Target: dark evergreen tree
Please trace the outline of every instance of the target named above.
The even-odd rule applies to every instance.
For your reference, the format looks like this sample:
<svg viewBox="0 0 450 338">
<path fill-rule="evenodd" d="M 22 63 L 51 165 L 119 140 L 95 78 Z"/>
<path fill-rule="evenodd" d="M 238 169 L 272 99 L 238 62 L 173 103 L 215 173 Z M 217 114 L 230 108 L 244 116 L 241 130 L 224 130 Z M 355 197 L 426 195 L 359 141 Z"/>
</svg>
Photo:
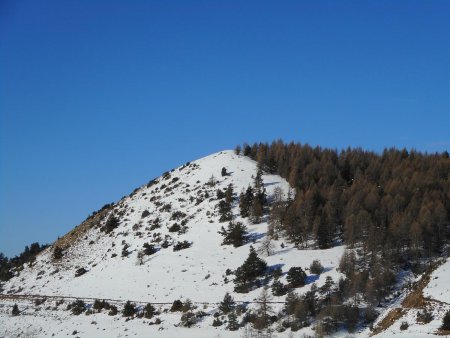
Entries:
<svg viewBox="0 0 450 338">
<path fill-rule="evenodd" d="M 235 292 L 248 292 L 258 277 L 259 277 L 265 272 L 267 267 L 267 263 L 259 257 L 253 247 L 254 246 L 250 246 L 250 251 L 249 255 L 245 261 L 241 266 L 236 269 L 234 282 L 235 284 Z"/>
<path fill-rule="evenodd" d="M 119 220 L 113 215 L 111 215 L 106 222 L 104 226 L 103 228 L 102 226 L 102 230 L 108 233 L 112 232 L 115 228 L 117 228 L 119 224 Z"/>
<path fill-rule="evenodd" d="M 233 188 L 232 184 L 229 184 L 226 191 L 225 192 L 225 201 L 231 205 L 233 201 L 233 197 L 234 191 L 233 193 Z"/>
<path fill-rule="evenodd" d="M 122 314 L 124 317 L 128 317 L 132 316 L 136 313 L 136 309 L 134 304 L 133 304 L 129 301 L 127 301 L 122 312 Z"/>
<path fill-rule="evenodd" d="M 306 274 L 302 269 L 301 267 L 291 267 L 288 272 L 286 280 L 287 279 L 289 287 L 294 288 L 300 287 L 305 285 L 306 279 Z"/>
<path fill-rule="evenodd" d="M 246 242 L 247 234 L 247 228 L 243 223 L 239 222 L 235 222 L 231 221 L 226 229 L 222 226 L 220 233 L 224 237 L 222 245 L 232 245 L 236 247 L 242 246 Z"/>
<path fill-rule="evenodd" d="M 450 330 L 450 310 L 448 311 L 447 311 L 442 320 L 442 324 L 441 329 L 444 330 Z"/>
<path fill-rule="evenodd" d="M 18 316 L 20 313 L 19 309 L 17 305 L 18 304 L 14 304 L 13 308 L 12 309 L 12 316 Z"/>
<path fill-rule="evenodd" d="M 53 252 L 53 259 L 58 260 L 60 260 L 63 256 L 63 251 L 59 246 L 55 246 Z"/>
<path fill-rule="evenodd" d="M 144 308 L 144 317 L 148 319 L 150 319 L 155 315 L 156 311 L 153 305 L 149 303 L 148 302 Z"/>
<path fill-rule="evenodd" d="M 241 217 L 246 218 L 244 217 L 249 217 L 254 198 L 253 189 L 249 186 L 245 192 L 246 193 L 241 193 L 239 199 L 239 205 Z"/>
<path fill-rule="evenodd" d="M 224 297 L 222 302 L 219 305 L 219 309 L 222 313 L 227 314 L 232 311 L 233 311 L 235 307 L 235 303 L 233 297 L 227 292 Z"/>
<path fill-rule="evenodd" d="M 227 171 L 225 167 L 222 167 L 221 172 L 221 176 L 227 176 L 228 175 Z"/>
<path fill-rule="evenodd" d="M 228 314 L 228 323 L 226 329 L 230 331 L 235 331 L 239 329 L 239 325 L 236 314 L 234 311 L 233 311 Z"/>
<path fill-rule="evenodd" d="M 144 247 L 143 253 L 146 255 L 152 255 L 157 252 L 157 250 L 153 244 L 145 243 L 144 242 L 143 249 Z"/>
<path fill-rule="evenodd" d="M 232 220 L 231 204 L 227 202 L 224 200 L 220 200 L 219 204 L 218 205 L 219 216 L 220 214 L 219 222 L 227 222 Z"/>
<path fill-rule="evenodd" d="M 277 280 L 273 282 L 272 287 L 272 294 L 275 296 L 283 296 L 288 292 L 288 288 L 281 282 L 278 280 Z"/>
</svg>

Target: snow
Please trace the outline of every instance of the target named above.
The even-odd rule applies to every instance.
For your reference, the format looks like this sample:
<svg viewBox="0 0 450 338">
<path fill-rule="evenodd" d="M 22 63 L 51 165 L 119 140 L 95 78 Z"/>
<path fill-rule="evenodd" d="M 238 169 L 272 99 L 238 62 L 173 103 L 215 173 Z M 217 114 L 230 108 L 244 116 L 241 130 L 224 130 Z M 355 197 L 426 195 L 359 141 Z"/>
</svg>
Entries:
<svg viewBox="0 0 450 338">
<path fill-rule="evenodd" d="M 445 263 L 441 265 L 432 273 L 429 284 L 427 286 L 424 290 L 424 296 L 450 304 L 450 261 L 448 258 Z"/>
</svg>

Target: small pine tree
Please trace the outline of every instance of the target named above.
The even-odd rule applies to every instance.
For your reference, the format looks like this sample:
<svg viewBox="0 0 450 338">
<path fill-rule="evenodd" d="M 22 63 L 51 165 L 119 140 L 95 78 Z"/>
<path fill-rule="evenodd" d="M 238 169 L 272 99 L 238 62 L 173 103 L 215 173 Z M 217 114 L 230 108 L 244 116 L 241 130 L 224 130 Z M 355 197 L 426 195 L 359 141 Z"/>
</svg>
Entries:
<svg viewBox="0 0 450 338">
<path fill-rule="evenodd" d="M 253 189 L 249 186 L 245 192 L 246 193 L 241 193 L 239 199 L 239 203 L 240 213 L 241 217 L 245 218 L 250 216 L 250 211 L 254 198 Z"/>
<path fill-rule="evenodd" d="M 181 311 L 183 307 L 183 305 L 182 301 L 177 299 L 177 300 L 174 301 L 171 307 L 170 311 L 173 312 Z"/>
<path fill-rule="evenodd" d="M 284 284 L 278 280 L 277 280 L 273 282 L 272 287 L 272 294 L 275 296 L 284 296 L 287 292 L 288 290 Z"/>
<path fill-rule="evenodd" d="M 287 281 L 289 282 L 289 286 L 292 288 L 296 288 L 305 285 L 306 275 L 306 274 L 302 269 L 301 267 L 291 267 L 287 275 Z"/>
<path fill-rule="evenodd" d="M 231 331 L 235 331 L 239 329 L 239 325 L 236 314 L 234 311 L 228 314 L 228 324 L 226 328 L 227 330 Z"/>
<path fill-rule="evenodd" d="M 313 275 L 314 274 L 318 275 L 322 273 L 324 269 L 322 265 L 319 260 L 315 260 L 311 263 L 310 267 L 310 271 Z"/>
<path fill-rule="evenodd" d="M 219 216 L 220 214 L 219 222 L 227 222 L 232 220 L 231 204 L 227 202 L 225 201 L 227 200 L 220 200 L 219 204 L 218 205 Z"/>
<path fill-rule="evenodd" d="M 125 317 L 129 317 L 134 315 L 136 311 L 135 307 L 134 303 L 133 305 L 130 301 L 127 301 L 122 312 L 122 315 Z"/>
<path fill-rule="evenodd" d="M 16 305 L 15 303 L 12 309 L 12 316 L 18 316 L 20 313 L 17 303 Z"/>
<path fill-rule="evenodd" d="M 242 246 L 246 242 L 247 236 L 247 229 L 243 223 L 239 222 L 230 222 L 226 230 L 223 226 L 219 232 L 224 237 L 222 245 L 232 245 L 236 247 Z"/>
<path fill-rule="evenodd" d="M 151 305 L 153 304 L 148 303 L 144 308 L 144 317 L 148 319 L 151 319 L 155 314 L 155 308 Z"/>
<path fill-rule="evenodd" d="M 221 176 L 227 176 L 228 175 L 227 171 L 225 167 L 222 167 L 221 172 Z"/>
<path fill-rule="evenodd" d="M 253 246 L 250 246 L 250 252 L 248 257 L 242 265 L 236 269 L 234 282 L 235 284 L 235 292 L 248 292 L 250 288 L 257 278 L 262 275 L 265 271 L 267 267 L 267 263 L 263 260 L 259 258 Z"/>
<path fill-rule="evenodd" d="M 235 303 L 233 297 L 227 292 L 224 297 L 222 302 L 220 303 L 219 308 L 219 309 L 222 313 L 227 314 L 233 310 L 235 306 Z"/>
<path fill-rule="evenodd" d="M 55 247 L 53 251 L 53 259 L 58 260 L 60 260 L 63 256 L 63 251 L 59 246 L 55 246 Z"/>
</svg>

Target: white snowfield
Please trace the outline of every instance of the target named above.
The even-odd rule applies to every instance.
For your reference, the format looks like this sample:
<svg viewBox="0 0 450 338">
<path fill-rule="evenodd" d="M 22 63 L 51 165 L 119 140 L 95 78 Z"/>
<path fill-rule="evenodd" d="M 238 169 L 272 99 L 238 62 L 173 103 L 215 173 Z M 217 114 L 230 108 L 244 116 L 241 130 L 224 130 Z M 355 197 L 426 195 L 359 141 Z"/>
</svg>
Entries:
<svg viewBox="0 0 450 338">
<path fill-rule="evenodd" d="M 153 320 L 135 318 L 127 321 L 121 315 L 109 316 L 105 313 L 75 316 L 65 310 L 69 301 L 57 306 L 51 298 L 39 307 L 26 300 L 19 302 L 20 316 L 11 316 L 12 301 L 0 300 L 0 337 L 65 337 L 69 335 L 80 337 L 175 337 L 181 335 L 188 337 L 242 337 L 242 330 L 235 332 L 225 330 L 225 325 L 216 328 L 212 326 L 217 305 L 228 291 L 236 301 L 253 302 L 261 292 L 261 288 L 246 294 L 233 293 L 233 276 L 226 276 L 226 269 L 235 270 L 248 256 L 250 245 L 258 249 L 266 235 L 268 225 L 266 220 L 255 226 L 239 216 L 238 202 L 236 198 L 232 209 L 235 220 L 246 224 L 254 241 L 237 248 L 221 245 L 223 237 L 217 232 L 228 223 L 219 223 L 216 193 L 217 189 L 225 189 L 229 184 L 233 186 L 235 197 L 252 184 L 257 171 L 257 163 L 246 157 L 237 155 L 232 151 L 222 151 L 182 166 L 159 178 L 151 185 L 145 185 L 114 205 L 114 215 L 120 214 L 120 225 L 108 235 L 100 231 L 100 226 L 91 228 L 82 239 L 72 244 L 59 263 L 53 260 L 51 247 L 40 254 L 32 266 L 25 266 L 23 271 L 3 286 L 3 294 L 22 294 L 120 300 L 141 303 L 172 303 L 175 299 L 190 300 L 208 315 L 192 328 L 177 328 L 181 314 L 168 312 L 170 305 L 155 305 L 162 312 L 157 317 L 163 322 L 152 326 Z M 345 248 L 341 246 L 326 250 L 299 250 L 281 238 L 274 242 L 274 254 L 264 258 L 270 267 L 280 266 L 285 273 L 293 266 L 299 266 L 308 272 L 308 284 L 296 291 L 301 294 L 309 290 L 313 282 L 320 286 L 324 284 L 326 277 L 331 276 L 336 283 L 341 276 L 336 268 Z M 150 244 L 158 235 L 163 241 L 166 235 L 170 235 L 169 242 L 188 241 L 192 243 L 192 247 L 179 251 L 173 251 L 173 247 L 162 248 L 154 254 L 143 258 L 141 263 L 137 257 L 145 242 Z M 263 175 L 263 183 L 270 199 L 275 188 L 280 187 L 287 199 L 289 185 L 284 179 L 276 175 Z M 311 275 L 307 269 L 314 259 L 320 260 L 326 271 L 319 276 Z M 314 334 L 310 327 L 296 332 L 275 333 L 277 337 L 301 337 L 305 334 Z M 184 219 L 186 229 L 184 233 L 170 232 L 169 228 L 175 223 L 180 225 Z M 440 297 L 448 302 L 448 264 L 446 268 L 447 283 L 437 291 L 447 293 Z M 83 266 L 88 272 L 75 278 L 75 270 Z M 124 245 L 128 245 L 129 257 L 121 257 Z M 284 297 L 272 297 L 274 302 L 284 302 Z M 278 311 L 284 304 L 273 304 L 274 312 Z M 158 218 L 160 228 L 150 229 Z M 221 171 L 224 166 L 229 174 L 222 177 Z M 279 279 L 286 284 L 286 274 Z M 215 182 L 214 186 L 208 185 L 212 177 Z M 336 335 L 349 336 L 348 332 Z M 368 335 L 366 330 L 359 335 Z"/>
<path fill-rule="evenodd" d="M 447 259 L 447 261 L 439 267 L 432 273 L 429 285 L 424 289 L 424 296 L 444 302 L 450 304 L 450 260 Z"/>
</svg>

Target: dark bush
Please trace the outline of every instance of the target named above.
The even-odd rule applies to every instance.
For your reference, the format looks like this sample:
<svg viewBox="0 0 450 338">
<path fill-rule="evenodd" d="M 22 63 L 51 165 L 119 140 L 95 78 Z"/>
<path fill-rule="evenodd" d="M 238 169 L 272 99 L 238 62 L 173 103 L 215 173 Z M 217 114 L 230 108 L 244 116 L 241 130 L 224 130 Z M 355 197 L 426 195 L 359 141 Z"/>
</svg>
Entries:
<svg viewBox="0 0 450 338">
<path fill-rule="evenodd" d="M 17 305 L 18 304 L 14 304 L 14 305 L 12 309 L 12 316 L 18 316 L 20 313 L 19 309 Z"/>
<path fill-rule="evenodd" d="M 322 273 L 324 269 L 322 265 L 319 260 L 315 260 L 311 263 L 310 267 L 310 271 L 313 275 L 314 274 L 318 275 Z"/>
<path fill-rule="evenodd" d="M 443 318 L 442 323 L 441 329 L 444 330 L 450 330 L 450 310 L 448 311 L 447 311 Z"/>
<path fill-rule="evenodd" d="M 141 218 L 144 218 L 150 215 L 150 212 L 148 210 L 144 210 L 141 215 Z"/>
<path fill-rule="evenodd" d="M 189 248 L 189 247 L 193 244 L 189 242 L 185 240 L 186 241 L 179 242 L 174 245 L 173 250 L 174 251 L 178 251 Z"/>
<path fill-rule="evenodd" d="M 169 310 L 172 312 L 182 311 L 183 306 L 183 302 L 182 304 L 181 300 L 175 300 L 172 305 L 171 309 Z"/>
<path fill-rule="evenodd" d="M 68 305 L 68 309 L 71 310 L 72 314 L 76 315 L 80 315 L 81 313 L 85 311 L 85 307 L 86 307 L 85 303 L 81 300 L 76 300 Z"/>
<path fill-rule="evenodd" d="M 129 301 L 127 301 L 122 312 L 122 314 L 124 317 L 128 317 L 133 316 L 136 312 L 135 304 L 133 304 Z"/>
</svg>

